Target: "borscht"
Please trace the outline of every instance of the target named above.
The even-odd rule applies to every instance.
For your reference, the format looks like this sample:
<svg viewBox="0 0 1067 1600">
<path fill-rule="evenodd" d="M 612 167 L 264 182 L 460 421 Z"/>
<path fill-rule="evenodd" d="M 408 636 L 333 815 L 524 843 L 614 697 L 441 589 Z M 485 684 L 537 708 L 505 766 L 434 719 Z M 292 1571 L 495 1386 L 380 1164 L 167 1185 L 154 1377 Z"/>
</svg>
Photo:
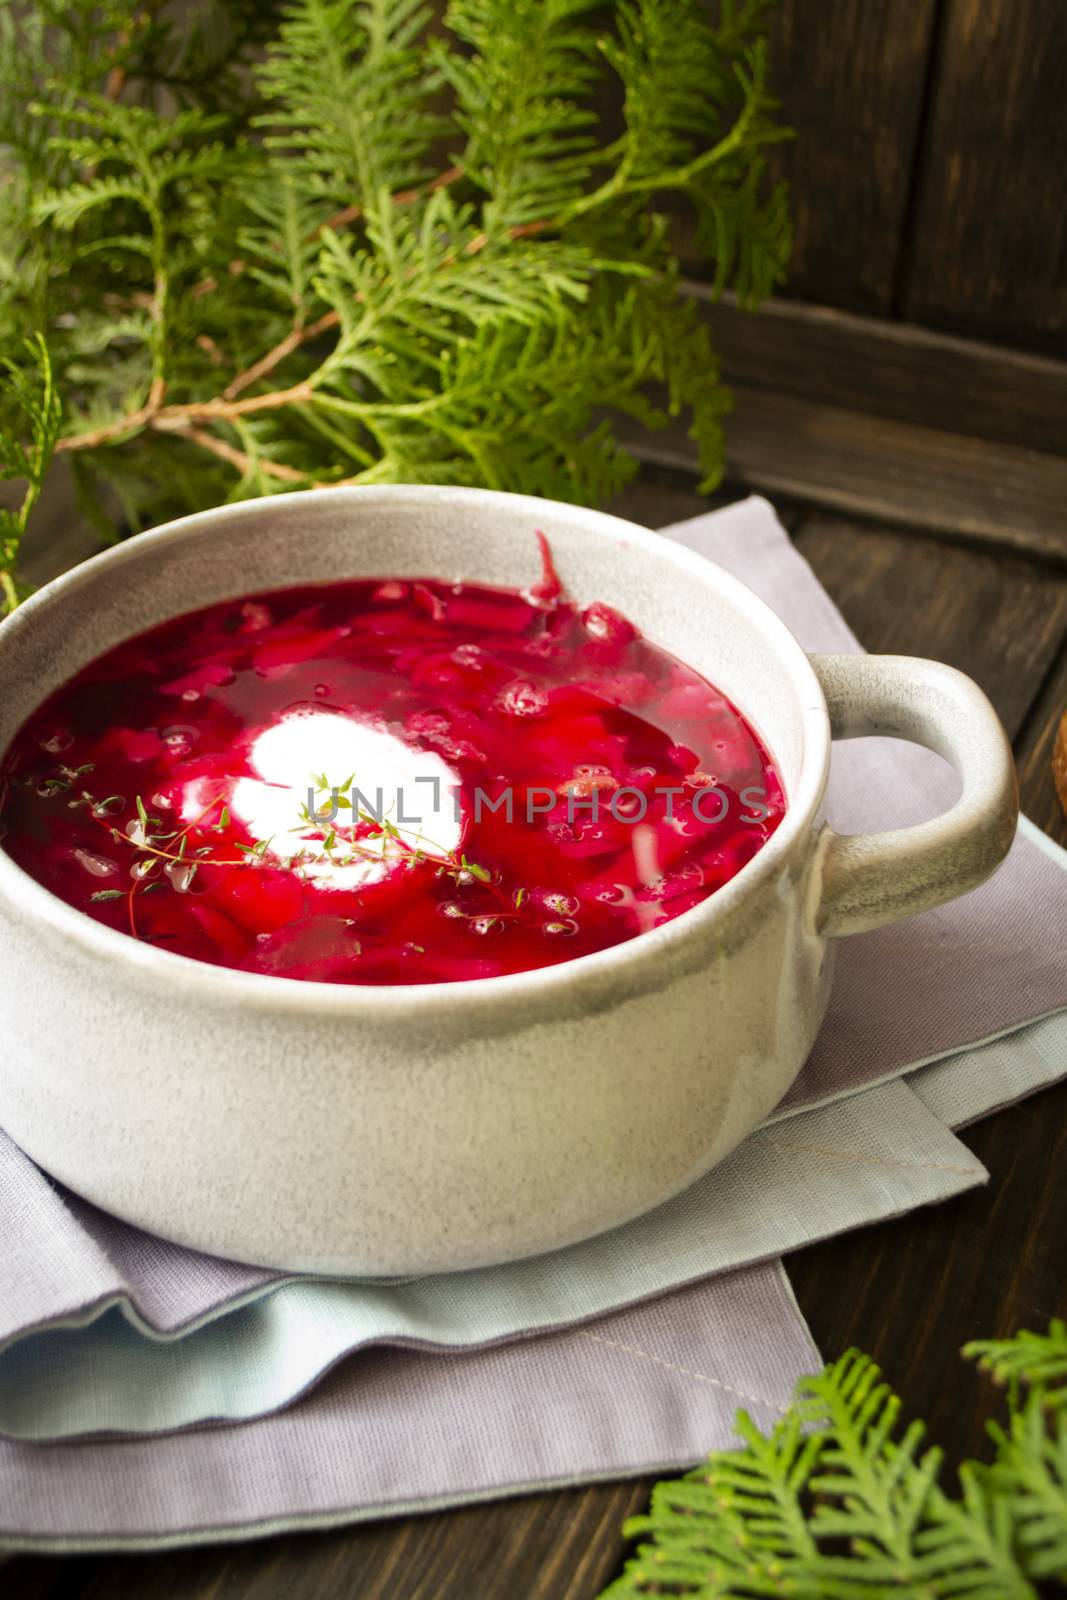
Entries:
<svg viewBox="0 0 1067 1600">
<path fill-rule="evenodd" d="M 486 978 L 553 965 L 625 942 L 674 918 L 713 894 L 753 858 L 781 821 L 786 801 L 772 758 L 736 706 L 695 671 L 644 638 L 624 616 L 604 603 L 579 607 L 562 591 L 542 539 L 543 577 L 524 591 L 422 578 L 377 578 L 289 588 L 216 603 L 153 628 L 113 648 L 56 691 L 24 724 L 0 764 L 1 847 L 36 880 L 73 907 L 145 944 L 218 965 L 278 977 L 350 984 L 422 984 Z"/>
</svg>

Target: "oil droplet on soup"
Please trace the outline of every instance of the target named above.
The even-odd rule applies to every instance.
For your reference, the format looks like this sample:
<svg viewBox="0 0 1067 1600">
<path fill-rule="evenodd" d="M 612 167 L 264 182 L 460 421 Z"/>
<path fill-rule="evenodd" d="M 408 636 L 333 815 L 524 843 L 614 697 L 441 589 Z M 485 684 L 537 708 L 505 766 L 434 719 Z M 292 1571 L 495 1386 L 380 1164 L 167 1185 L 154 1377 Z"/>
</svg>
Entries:
<svg viewBox="0 0 1067 1600">
<path fill-rule="evenodd" d="M 564 962 L 632 939 L 699 904 L 742 870 L 779 825 L 786 803 L 772 759 L 738 709 L 698 673 L 645 639 L 627 618 L 605 604 L 577 607 L 563 593 L 543 543 L 545 578 L 523 591 L 432 579 L 380 578 L 255 594 L 194 611 L 120 644 L 55 692 L 22 727 L 0 765 L 0 836 L 5 851 L 48 890 L 103 923 L 164 950 L 231 968 L 282 977 L 357 984 L 437 983 L 497 976 Z"/>
</svg>

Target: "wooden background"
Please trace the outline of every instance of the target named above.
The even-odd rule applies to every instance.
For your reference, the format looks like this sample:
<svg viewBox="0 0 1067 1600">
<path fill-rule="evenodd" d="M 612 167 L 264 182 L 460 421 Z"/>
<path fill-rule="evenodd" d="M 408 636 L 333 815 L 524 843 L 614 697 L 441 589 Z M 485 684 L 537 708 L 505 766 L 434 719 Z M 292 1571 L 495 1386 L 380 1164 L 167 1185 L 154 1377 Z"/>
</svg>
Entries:
<svg viewBox="0 0 1067 1600">
<path fill-rule="evenodd" d="M 772 82 L 797 138 L 778 155 L 779 169 L 792 186 L 796 244 L 787 297 L 1067 358 L 1067 6 L 1063 0 L 780 0 L 771 21 Z"/>
<path fill-rule="evenodd" d="M 714 303 L 701 261 L 682 255 L 736 405 L 727 427 L 727 483 L 853 518 L 1022 552 L 1059 567 L 1067 566 L 1067 0 L 774 0 L 768 15 L 773 88 L 795 138 L 773 149 L 775 172 L 789 182 L 795 241 L 789 282 L 755 314 L 740 312 L 728 295 Z M 694 471 L 696 454 L 682 426 L 632 441 L 639 456 L 661 467 Z"/>
</svg>

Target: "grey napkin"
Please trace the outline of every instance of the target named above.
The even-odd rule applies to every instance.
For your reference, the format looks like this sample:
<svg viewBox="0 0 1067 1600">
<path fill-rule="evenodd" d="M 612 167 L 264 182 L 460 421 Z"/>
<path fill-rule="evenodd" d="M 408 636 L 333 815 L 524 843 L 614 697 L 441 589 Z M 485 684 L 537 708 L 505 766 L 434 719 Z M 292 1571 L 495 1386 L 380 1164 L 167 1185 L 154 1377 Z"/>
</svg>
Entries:
<svg viewBox="0 0 1067 1600">
<path fill-rule="evenodd" d="M 340 1523 L 506 1495 L 532 1485 L 560 1485 L 635 1474 L 698 1458 L 711 1442 L 731 1437 L 733 1413 L 742 1405 L 767 1424 L 783 1410 L 798 1376 L 819 1361 L 779 1265 L 732 1273 L 726 1293 L 712 1283 L 567 1333 L 447 1357 L 377 1348 L 331 1373 L 302 1403 L 266 1420 L 127 1442 L 25 1446 L 0 1441 L 0 1514 L 14 1548 L 141 1548 Z"/>
</svg>

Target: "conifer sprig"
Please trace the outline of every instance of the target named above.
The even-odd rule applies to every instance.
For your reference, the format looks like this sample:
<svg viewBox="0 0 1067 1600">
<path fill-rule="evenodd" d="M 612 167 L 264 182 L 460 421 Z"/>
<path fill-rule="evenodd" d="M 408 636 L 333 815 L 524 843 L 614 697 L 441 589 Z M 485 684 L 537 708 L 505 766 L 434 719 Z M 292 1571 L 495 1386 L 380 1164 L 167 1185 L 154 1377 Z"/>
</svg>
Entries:
<svg viewBox="0 0 1067 1600">
<path fill-rule="evenodd" d="M 7 409 L 22 425 L 17 432 L 0 433 L 0 479 L 21 480 L 25 485 L 18 508 L 0 508 L 0 592 L 5 610 L 13 610 L 21 597 L 15 575 L 15 564 L 21 539 L 40 493 L 60 427 L 60 406 L 54 383 L 48 345 L 40 333 L 27 342 L 27 351 L 36 368 L 25 368 L 6 358 L 0 382 Z"/>
<path fill-rule="evenodd" d="M 28 485 L 19 511 L 4 513 L 0 562 L 3 608 L 16 604 L 18 546 L 53 452 L 72 461 L 86 510 L 106 528 L 105 488 L 120 497 L 128 529 L 225 499 L 311 485 L 403 481 L 480 483 L 588 502 L 610 495 L 634 470 L 611 420 L 622 413 L 653 427 L 670 412 L 687 416 L 709 482 L 721 471 L 721 420 L 728 403 L 706 334 L 682 295 L 664 200 L 690 206 L 713 279 L 753 302 L 782 278 L 789 246 L 784 196 L 765 176 L 765 146 L 782 136 L 766 84 L 763 0 L 623 0 L 610 14 L 590 0 L 451 0 L 441 22 L 421 0 L 207 0 L 190 22 L 165 0 L 126 5 L 50 0 L 30 9 L 0 0 L 0 346 L 9 368 L 0 402 L 1 472 Z M 622 128 L 604 134 L 603 105 L 622 99 Z"/>
<path fill-rule="evenodd" d="M 1009 1387 L 1006 1422 L 989 1424 L 994 1453 L 991 1464 L 963 1463 L 955 1495 L 942 1485 L 942 1452 L 924 1445 L 924 1425 L 915 1421 L 901 1428 L 901 1404 L 871 1359 L 852 1350 L 820 1374 L 800 1381 L 793 1404 L 767 1435 L 742 1411 L 735 1420 L 742 1447 L 716 1453 L 690 1475 L 656 1485 L 648 1514 L 631 1520 L 625 1531 L 641 1542 L 621 1577 L 606 1590 L 600 1600 L 669 1595 L 681 1600 L 754 1600 L 787 1595 L 799 1600 L 886 1600 L 898 1594 L 921 1600 L 1038 1600 L 1050 1583 L 1067 1587 L 1067 1326 L 1054 1321 L 1045 1334 L 971 1344 L 964 1351 Z"/>
</svg>

